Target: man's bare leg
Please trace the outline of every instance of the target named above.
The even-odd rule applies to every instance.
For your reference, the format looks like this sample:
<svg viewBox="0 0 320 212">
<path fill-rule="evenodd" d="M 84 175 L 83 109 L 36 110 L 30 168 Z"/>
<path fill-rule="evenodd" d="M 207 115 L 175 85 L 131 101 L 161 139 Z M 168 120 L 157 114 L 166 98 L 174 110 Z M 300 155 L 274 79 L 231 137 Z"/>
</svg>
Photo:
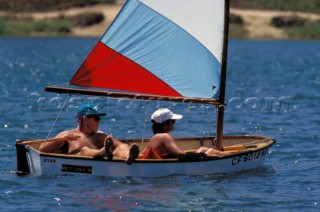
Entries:
<svg viewBox="0 0 320 212">
<path fill-rule="evenodd" d="M 108 160 L 112 160 L 113 158 L 113 150 L 112 152 L 113 146 L 113 141 L 111 139 L 107 139 L 104 141 L 105 149 L 105 154 Z"/>
<path fill-rule="evenodd" d="M 87 147 L 83 147 L 79 153 L 76 155 L 85 156 L 97 158 L 101 158 L 100 157 L 102 158 L 105 154 L 105 148 L 97 149 L 99 150 L 95 149 L 91 149 Z"/>
<path fill-rule="evenodd" d="M 132 164 L 134 160 L 138 157 L 140 150 L 139 151 L 139 146 L 136 144 L 132 144 L 130 147 L 126 144 L 120 144 L 114 149 L 113 154 L 116 157 L 123 159 L 125 159 L 125 161 L 128 165 Z"/>
</svg>

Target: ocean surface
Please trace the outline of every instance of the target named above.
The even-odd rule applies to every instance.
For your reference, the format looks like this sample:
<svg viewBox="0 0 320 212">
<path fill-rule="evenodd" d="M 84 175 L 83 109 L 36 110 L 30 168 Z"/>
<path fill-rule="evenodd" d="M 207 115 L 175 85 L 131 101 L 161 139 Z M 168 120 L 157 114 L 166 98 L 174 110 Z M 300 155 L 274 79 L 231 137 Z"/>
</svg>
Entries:
<svg viewBox="0 0 320 212">
<path fill-rule="evenodd" d="M 308 41 L 260 41 L 230 40 L 229 47 L 226 100 L 227 106 L 225 114 L 224 134 L 234 134 L 262 135 L 276 138 L 277 142 L 269 151 L 264 165 L 258 169 L 237 173 L 222 175 L 192 176 L 174 176 L 159 178 L 117 178 L 80 175 L 46 176 L 16 176 L 16 159 L 15 140 L 20 139 L 37 139 L 55 135 L 62 130 L 77 127 L 74 116 L 78 105 L 89 102 L 97 104 L 100 109 L 107 112 L 108 116 L 101 122 L 101 130 L 111 133 L 118 138 L 134 138 L 151 135 L 150 124 L 150 115 L 157 107 L 167 107 L 177 113 L 183 114 L 184 118 L 178 121 L 175 126 L 174 136 L 199 136 L 215 134 L 215 107 L 207 105 L 155 102 L 130 101 L 126 99 L 108 99 L 89 97 L 73 96 L 66 102 L 67 96 L 43 92 L 44 85 L 66 85 L 98 40 L 94 38 L 0 38 L 0 199 L 1 211 L 320 211 L 320 77 L 320 42 Z"/>
</svg>

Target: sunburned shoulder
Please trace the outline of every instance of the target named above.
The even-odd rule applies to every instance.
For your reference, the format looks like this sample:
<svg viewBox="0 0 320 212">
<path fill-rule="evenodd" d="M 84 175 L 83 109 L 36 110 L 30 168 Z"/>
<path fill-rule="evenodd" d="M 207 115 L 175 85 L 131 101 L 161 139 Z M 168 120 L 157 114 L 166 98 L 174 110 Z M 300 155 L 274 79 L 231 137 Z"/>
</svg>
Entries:
<svg viewBox="0 0 320 212">
<path fill-rule="evenodd" d="M 96 132 L 90 135 L 90 137 L 95 138 L 93 139 L 101 140 L 99 139 L 104 140 L 108 135 L 108 134 L 101 132 L 97 131 L 99 132 Z"/>
<path fill-rule="evenodd" d="M 70 133 L 77 134 L 81 134 L 81 131 L 79 129 L 75 128 L 76 129 L 72 129 L 63 131 L 60 133 L 58 134 L 66 134 Z"/>
<path fill-rule="evenodd" d="M 101 132 L 98 132 L 94 133 L 95 136 L 100 137 L 104 137 L 108 136 L 108 134 Z"/>
<path fill-rule="evenodd" d="M 68 135 L 70 133 L 76 133 L 76 129 L 71 129 L 73 130 L 66 130 L 59 133 L 56 137 L 62 137 Z"/>
<path fill-rule="evenodd" d="M 158 134 L 154 135 L 154 138 L 161 139 L 171 139 L 169 140 L 173 139 L 172 135 L 168 133 L 156 133 Z"/>
</svg>

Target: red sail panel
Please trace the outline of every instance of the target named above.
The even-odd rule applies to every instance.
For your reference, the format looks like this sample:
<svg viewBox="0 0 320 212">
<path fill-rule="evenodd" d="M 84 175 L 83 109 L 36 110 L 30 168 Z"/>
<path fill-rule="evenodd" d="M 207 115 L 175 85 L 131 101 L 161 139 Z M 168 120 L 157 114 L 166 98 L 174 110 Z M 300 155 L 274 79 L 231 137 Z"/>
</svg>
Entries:
<svg viewBox="0 0 320 212">
<path fill-rule="evenodd" d="M 157 95 L 180 97 L 182 96 L 171 87 L 157 77 L 141 66 L 105 45 L 101 42 L 99 42 L 71 80 L 69 84 L 80 86 L 118 90 L 134 92 Z"/>
</svg>

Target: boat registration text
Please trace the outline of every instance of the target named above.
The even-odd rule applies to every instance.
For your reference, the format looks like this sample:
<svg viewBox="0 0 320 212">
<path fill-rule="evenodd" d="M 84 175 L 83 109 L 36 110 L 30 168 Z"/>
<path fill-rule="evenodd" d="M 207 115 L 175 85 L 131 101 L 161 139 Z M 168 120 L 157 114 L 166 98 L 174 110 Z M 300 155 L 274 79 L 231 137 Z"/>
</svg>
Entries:
<svg viewBox="0 0 320 212">
<path fill-rule="evenodd" d="M 268 148 L 266 148 L 256 152 L 250 153 L 236 157 L 232 158 L 232 160 L 231 162 L 233 166 L 238 165 L 242 163 L 245 163 L 256 160 L 263 157 L 267 154 L 268 150 Z"/>
</svg>

